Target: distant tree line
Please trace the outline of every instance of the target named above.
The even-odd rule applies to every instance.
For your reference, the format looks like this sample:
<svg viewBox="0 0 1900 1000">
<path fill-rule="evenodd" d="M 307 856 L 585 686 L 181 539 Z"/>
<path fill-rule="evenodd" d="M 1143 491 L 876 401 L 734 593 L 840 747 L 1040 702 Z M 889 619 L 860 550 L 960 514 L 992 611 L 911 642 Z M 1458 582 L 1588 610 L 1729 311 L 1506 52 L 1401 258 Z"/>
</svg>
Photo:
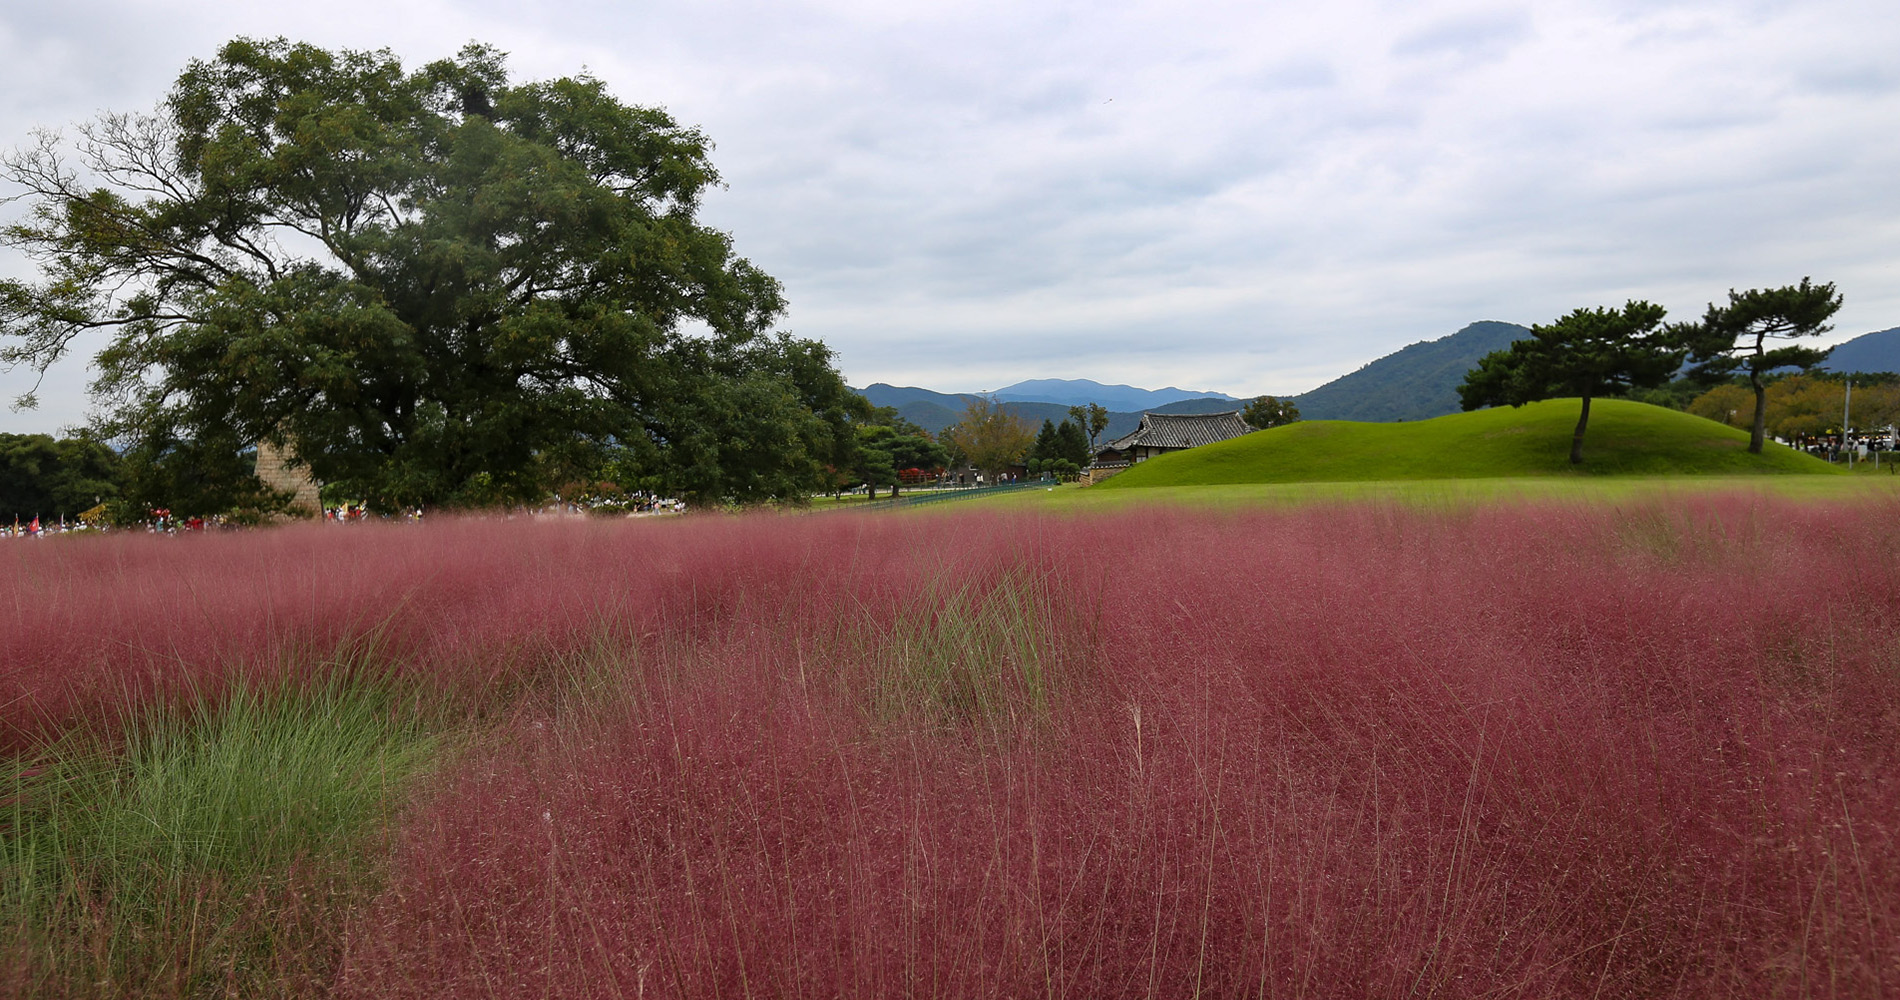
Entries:
<svg viewBox="0 0 1900 1000">
<path fill-rule="evenodd" d="M 1863 430 L 1900 425 L 1900 376 L 1893 373 L 1836 373 L 1813 371 L 1777 375 L 1765 383 L 1764 425 L 1769 435 L 1788 440 L 1838 434 L 1850 399 L 1846 384 L 1852 380 L 1851 411 L 1846 413 L 1848 428 Z M 1754 395 L 1749 385 L 1735 382 L 1720 384 L 1699 394 L 1683 407 L 1689 413 L 1732 426 L 1746 428 L 1752 420 Z"/>
<path fill-rule="evenodd" d="M 270 490 L 253 476 L 257 451 L 224 434 L 193 441 L 146 436 L 121 452 L 88 435 L 57 438 L 47 435 L 0 435 L 0 518 L 72 517 L 103 507 L 102 516 L 111 523 L 130 524 L 161 508 L 181 517 L 222 514 L 253 523 L 285 509 L 290 498 Z M 898 496 L 905 484 L 932 481 L 954 465 L 973 467 L 994 483 L 1012 468 L 1072 480 L 1094 458 L 1091 434 L 1099 435 L 1107 421 L 1107 410 L 1099 405 L 1073 407 L 1070 419 L 1045 423 L 1038 433 L 1007 405 L 986 397 L 975 400 L 957 423 L 935 436 L 889 407 L 877 407 L 853 393 L 839 401 L 847 430 L 824 455 L 823 475 L 807 484 L 812 493 L 862 488 L 873 498 L 883 491 Z M 586 469 L 587 475 L 554 482 L 535 502 L 557 495 L 598 501 L 608 510 L 619 509 L 622 499 L 656 487 L 644 480 L 639 466 L 605 461 Z M 327 484 L 325 494 L 333 498 L 348 496 L 348 485 Z"/>
<path fill-rule="evenodd" d="M 1061 481 L 1073 481 L 1092 461 L 1092 450 L 1086 432 L 1071 419 L 1064 419 L 1059 425 L 1045 419 L 1039 433 L 1027 453 L 1026 472 L 1033 476 L 1047 474 Z"/>
<path fill-rule="evenodd" d="M 9 524 L 39 518 L 47 520 L 71 520 L 118 499 L 124 462 L 117 453 L 100 442 L 83 436 L 58 438 L 43 434 L 0 434 L 0 520 Z"/>
</svg>

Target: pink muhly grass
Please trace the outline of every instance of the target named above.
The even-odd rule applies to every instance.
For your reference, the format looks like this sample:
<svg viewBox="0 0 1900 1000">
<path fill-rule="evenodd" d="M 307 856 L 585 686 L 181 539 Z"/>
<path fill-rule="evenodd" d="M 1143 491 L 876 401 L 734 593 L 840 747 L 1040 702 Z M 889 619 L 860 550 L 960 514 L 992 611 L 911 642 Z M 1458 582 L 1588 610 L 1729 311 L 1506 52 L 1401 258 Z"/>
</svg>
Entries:
<svg viewBox="0 0 1900 1000">
<path fill-rule="evenodd" d="M 1154 510 L 1075 520 L 1022 516 L 724 521 L 642 541 L 693 567 L 640 626 L 671 638 L 595 666 L 602 685 L 590 699 L 529 699 L 486 749 L 444 775 L 401 832 L 389 889 L 354 928 L 339 987 L 345 995 L 858 996 L 1872 995 L 1900 985 L 1900 874 L 1893 865 L 1900 800 L 1893 784 L 1900 650 L 1886 630 L 1900 597 L 1892 505 L 1825 507 L 1739 496 L 1622 508 L 1549 505 L 1426 512 L 1378 505 L 1229 513 Z M 1021 627 L 1023 641 L 986 647 L 1010 668 L 890 689 L 890 678 L 957 659 L 944 640 Z"/>
<path fill-rule="evenodd" d="M 0 736 L 13 751 L 82 722 L 110 725 L 120 712 L 153 697 L 207 697 L 240 675 L 254 682 L 352 670 L 406 675 L 470 697 L 532 682 L 545 669 L 604 641 L 618 642 L 666 631 L 688 637 L 723 613 L 735 585 L 760 571 L 725 518 L 663 525 L 559 524 L 473 520 L 437 522 L 426 529 L 300 527 L 268 532 L 177 539 L 139 536 L 9 545 L 0 560 Z M 780 546 L 771 558 L 797 557 Z"/>
<path fill-rule="evenodd" d="M 336 993 L 373 996 L 1367 996 L 1878 995 L 1900 989 L 1899 647 L 1891 633 L 1900 587 L 1894 504 L 1795 504 L 1738 496 L 1607 506 L 1495 506 L 1428 511 L 1372 504 L 1226 513 L 1162 508 L 1083 518 L 1001 515 L 696 518 L 654 524 L 451 521 L 422 529 L 316 528 L 184 540 L 133 538 L 8 545 L 0 555 L 0 724 L 16 762 L 72 726 L 107 726 L 157 699 L 213 698 L 234 679 L 297 682 L 343 671 L 397 676 L 469 705 L 485 727 L 477 745 L 429 781 L 394 833 L 385 891 L 344 923 Z"/>
</svg>

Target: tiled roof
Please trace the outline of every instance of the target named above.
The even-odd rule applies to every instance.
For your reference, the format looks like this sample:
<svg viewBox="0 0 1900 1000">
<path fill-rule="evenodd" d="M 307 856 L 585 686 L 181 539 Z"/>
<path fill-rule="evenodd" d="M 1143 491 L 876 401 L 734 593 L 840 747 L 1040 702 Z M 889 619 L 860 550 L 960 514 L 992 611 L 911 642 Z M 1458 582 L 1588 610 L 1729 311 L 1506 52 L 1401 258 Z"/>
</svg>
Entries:
<svg viewBox="0 0 1900 1000">
<path fill-rule="evenodd" d="M 1243 421 L 1238 410 L 1207 414 L 1180 414 L 1144 413 L 1136 430 L 1107 444 L 1104 448 L 1121 451 L 1138 446 L 1157 448 L 1187 448 L 1223 440 L 1247 433 L 1254 429 Z"/>
</svg>

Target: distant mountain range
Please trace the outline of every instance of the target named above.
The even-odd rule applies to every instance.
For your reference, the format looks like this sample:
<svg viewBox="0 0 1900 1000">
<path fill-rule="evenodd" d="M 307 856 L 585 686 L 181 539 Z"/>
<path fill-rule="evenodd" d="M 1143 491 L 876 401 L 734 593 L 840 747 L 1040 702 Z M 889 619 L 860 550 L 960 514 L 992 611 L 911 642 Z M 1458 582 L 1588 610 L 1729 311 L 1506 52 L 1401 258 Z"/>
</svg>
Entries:
<svg viewBox="0 0 1900 1000">
<path fill-rule="evenodd" d="M 1423 420 L 1460 411 L 1456 387 L 1482 356 L 1531 335 L 1527 326 L 1482 320 L 1442 338 L 1414 343 L 1308 392 L 1292 396 L 1304 418 L 1384 422 Z M 1169 388 L 1150 390 L 1124 385 L 1105 385 L 1088 380 L 1039 379 L 1020 382 L 990 394 L 1036 426 L 1044 419 L 1061 422 L 1070 406 L 1096 402 L 1111 410 L 1107 440 L 1135 430 L 1142 412 L 1211 413 L 1244 407 L 1246 401 L 1226 394 Z M 934 433 L 956 422 L 977 393 L 954 394 L 878 383 L 857 390 L 875 405 L 894 407 L 903 417 Z M 1900 327 L 1863 335 L 1836 346 L 1822 369 L 1839 372 L 1900 372 Z"/>
<path fill-rule="evenodd" d="M 874 405 L 895 408 L 900 415 L 934 434 L 959 420 L 968 404 L 979 397 L 975 393 L 951 394 L 920 388 L 877 383 L 856 390 Z M 1157 396 L 1173 394 L 1169 401 L 1132 410 L 1110 409 L 1109 422 L 1102 440 L 1118 437 L 1136 429 L 1142 412 L 1195 413 L 1219 412 L 1241 408 L 1244 403 L 1226 395 L 1183 398 L 1184 390 L 1170 389 L 1147 391 L 1125 386 L 1102 386 L 1106 390 L 1125 390 Z M 1075 403 L 1027 399 L 1003 399 L 1004 407 L 1038 426 L 1045 419 L 1057 422 L 1067 418 L 1069 406 L 1095 401 L 1085 396 Z M 1073 388 L 1098 384 L 1085 380 L 1038 380 Z M 1020 383 L 1009 388 L 1016 391 L 1029 383 Z"/>
<path fill-rule="evenodd" d="M 1865 334 L 1836 346 L 1820 367 L 1826 370 L 1843 373 L 1864 372 L 1881 372 L 1900 373 L 1900 327 Z"/>
<path fill-rule="evenodd" d="M 1046 402 L 1067 405 L 1099 404 L 1112 411 L 1152 411 L 1157 407 L 1187 400 L 1211 398 L 1235 402 L 1237 398 L 1213 391 L 1192 391 L 1171 387 L 1155 390 L 1142 389 L 1126 385 L 1104 385 L 1091 380 L 1035 379 L 1020 382 L 988 394 L 1007 402 Z"/>
<path fill-rule="evenodd" d="M 1408 346 L 1308 392 L 1290 397 L 1299 407 L 1304 418 L 1373 421 L 1419 420 L 1459 411 L 1456 387 L 1481 356 L 1530 335 L 1527 328 L 1514 324 L 1486 321 L 1472 324 L 1449 336 Z M 1034 424 L 1065 419 L 1068 406 L 1097 401 L 1111 410 L 1108 439 L 1135 430 L 1142 412 L 1209 413 L 1244 407 L 1245 401 L 1223 393 L 1196 393 L 1176 388 L 1146 390 L 1124 385 L 1108 386 L 1088 380 L 1043 379 L 1020 382 L 991 394 Z M 895 407 L 902 416 L 934 433 L 956 422 L 975 394 L 951 394 L 879 383 L 857 390 L 875 405 Z"/>
</svg>

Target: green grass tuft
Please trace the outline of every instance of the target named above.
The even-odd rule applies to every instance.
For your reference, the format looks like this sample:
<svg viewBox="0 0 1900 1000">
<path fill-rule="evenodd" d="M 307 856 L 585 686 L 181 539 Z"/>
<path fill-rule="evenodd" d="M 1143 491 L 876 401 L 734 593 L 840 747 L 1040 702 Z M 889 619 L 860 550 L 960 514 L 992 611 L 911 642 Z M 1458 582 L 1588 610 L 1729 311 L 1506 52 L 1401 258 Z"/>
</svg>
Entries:
<svg viewBox="0 0 1900 1000">
<path fill-rule="evenodd" d="M 184 995 L 283 988 L 292 980 L 324 978 L 325 969 L 276 967 L 282 955 L 307 960 L 324 948 L 284 947 L 283 938 L 330 933 L 338 900 L 369 872 L 360 852 L 400 797 L 394 792 L 441 751 L 419 714 L 382 687 L 340 681 L 282 693 L 237 688 L 210 705 L 156 711 L 135 722 L 116 746 L 92 734 L 75 733 L 41 752 L 37 762 L 12 762 L 0 791 L 0 927 L 17 937 L 13 953 L 2 956 L 28 981 L 0 984 L 27 995 L 51 984 L 93 983 L 100 995 Z"/>
<path fill-rule="evenodd" d="M 1012 725 L 1046 716 L 1054 700 L 1096 654 L 1090 643 L 1072 645 L 1075 634 L 1094 635 L 1095 623 L 1065 598 L 1056 580 L 1024 573 L 1010 573 L 998 580 L 979 582 L 940 581 L 918 604 L 902 611 L 888 629 L 867 629 L 872 659 L 879 663 L 870 686 L 872 714 L 880 719 L 918 718 L 940 724 Z"/>
<path fill-rule="evenodd" d="M 1748 454 L 1746 432 L 1681 412 L 1623 400 L 1594 400 L 1580 467 L 1568 462 L 1570 441 L 1580 409 L 1577 399 L 1533 403 L 1520 408 L 1495 408 L 1407 423 L 1301 422 L 1149 460 L 1098 485 L 1103 489 L 1181 486 L 1558 476 L 1562 477 L 1841 474 L 1827 463 L 1771 441 L 1760 456 Z"/>
</svg>

